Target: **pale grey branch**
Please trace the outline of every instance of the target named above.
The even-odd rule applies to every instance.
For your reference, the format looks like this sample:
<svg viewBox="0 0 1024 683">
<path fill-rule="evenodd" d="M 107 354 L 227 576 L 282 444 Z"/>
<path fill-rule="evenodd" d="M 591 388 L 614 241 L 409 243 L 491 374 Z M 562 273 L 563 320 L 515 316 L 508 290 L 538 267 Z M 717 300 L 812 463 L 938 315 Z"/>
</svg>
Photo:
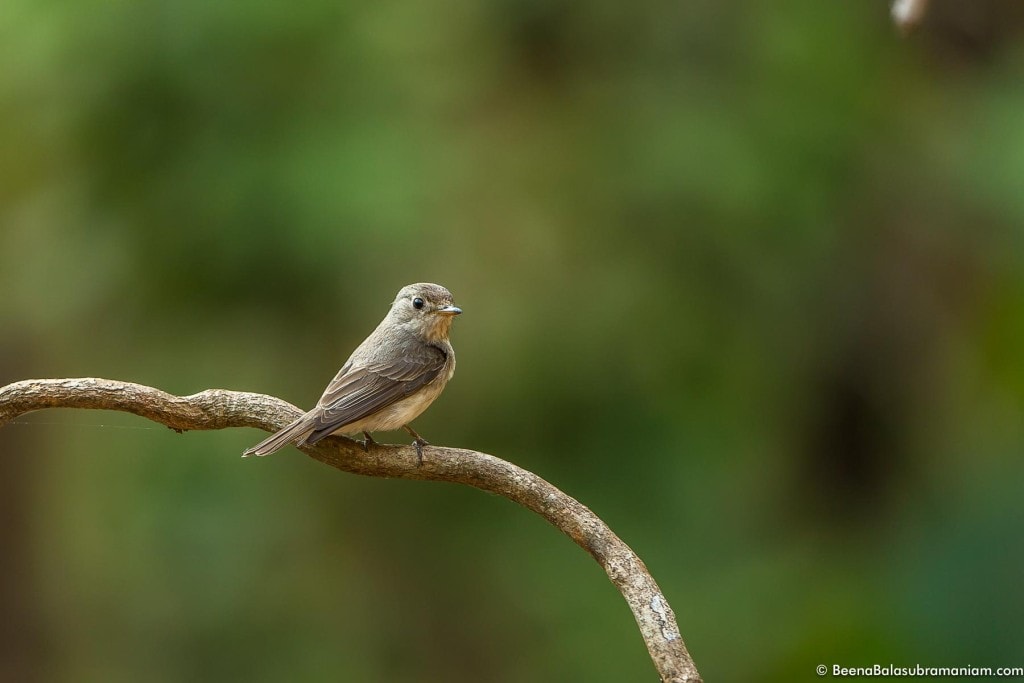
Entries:
<svg viewBox="0 0 1024 683">
<path fill-rule="evenodd" d="M 631 607 L 657 672 L 665 683 L 693 683 L 701 680 L 679 632 L 672 609 L 640 558 L 585 506 L 535 474 L 488 454 L 462 449 L 432 446 L 424 447 L 422 465 L 413 446 L 380 445 L 365 452 L 360 444 L 346 438 L 332 437 L 315 446 L 302 449 L 308 456 L 343 471 L 368 476 L 457 482 L 502 495 L 542 516 L 595 558 Z M 0 388 L 0 425 L 30 411 L 56 407 L 115 410 L 132 413 L 180 431 L 248 427 L 274 432 L 292 421 L 302 411 L 286 402 L 267 395 L 212 389 L 181 398 L 147 386 L 105 379 L 29 379 Z"/>
</svg>

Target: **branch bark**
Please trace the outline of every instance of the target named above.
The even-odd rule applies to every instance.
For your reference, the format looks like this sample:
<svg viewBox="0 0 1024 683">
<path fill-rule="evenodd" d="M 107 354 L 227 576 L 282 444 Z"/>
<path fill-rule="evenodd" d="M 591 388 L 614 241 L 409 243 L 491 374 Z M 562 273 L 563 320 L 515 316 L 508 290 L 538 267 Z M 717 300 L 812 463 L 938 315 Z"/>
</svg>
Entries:
<svg viewBox="0 0 1024 683">
<path fill-rule="evenodd" d="M 360 443 L 341 437 L 331 437 L 314 446 L 301 449 L 310 457 L 342 471 L 367 476 L 457 482 L 500 495 L 541 515 L 591 555 L 600 564 L 626 600 L 635 617 L 655 667 L 664 683 L 696 683 L 701 679 L 679 633 L 674 613 L 641 559 L 590 510 L 537 475 L 491 455 L 470 450 L 432 446 L 424 447 L 422 465 L 413 446 L 380 445 L 365 452 Z M 144 385 L 104 379 L 29 379 L 0 388 L 0 426 L 25 413 L 45 408 L 105 409 L 132 413 L 179 431 L 250 427 L 276 432 L 303 412 L 281 399 L 260 394 L 213 389 L 182 398 Z"/>
</svg>

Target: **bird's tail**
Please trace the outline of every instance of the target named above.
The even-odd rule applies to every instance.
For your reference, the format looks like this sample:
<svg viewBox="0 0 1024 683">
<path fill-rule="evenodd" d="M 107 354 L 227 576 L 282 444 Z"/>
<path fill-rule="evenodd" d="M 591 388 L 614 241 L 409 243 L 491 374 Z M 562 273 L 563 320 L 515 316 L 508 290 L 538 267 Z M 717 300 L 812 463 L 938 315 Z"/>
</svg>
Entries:
<svg viewBox="0 0 1024 683">
<path fill-rule="evenodd" d="M 308 435 L 308 432 L 312 431 L 312 426 L 308 424 L 307 416 L 303 415 L 292 423 L 256 445 L 244 451 L 242 457 L 261 456 L 271 454 L 291 443 L 295 442 Z"/>
</svg>

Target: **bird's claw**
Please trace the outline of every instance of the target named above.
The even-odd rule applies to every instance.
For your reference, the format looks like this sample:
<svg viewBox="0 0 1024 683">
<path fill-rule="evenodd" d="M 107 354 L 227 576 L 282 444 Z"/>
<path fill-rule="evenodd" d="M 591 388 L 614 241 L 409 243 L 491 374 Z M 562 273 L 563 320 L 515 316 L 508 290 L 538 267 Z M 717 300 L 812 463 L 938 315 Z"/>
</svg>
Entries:
<svg viewBox="0 0 1024 683">
<path fill-rule="evenodd" d="M 371 446 L 377 446 L 377 441 L 373 440 L 371 436 L 368 432 L 364 431 L 363 434 L 365 438 L 362 443 L 361 441 L 364 452 L 369 452 Z"/>
<path fill-rule="evenodd" d="M 418 459 L 418 466 L 422 466 L 423 462 L 423 454 L 422 450 L 423 446 L 431 445 L 426 440 L 421 437 L 417 437 L 413 442 L 413 444 L 416 450 Z"/>
<path fill-rule="evenodd" d="M 418 466 L 422 466 L 423 462 L 423 457 L 422 450 L 423 446 L 431 445 L 409 425 L 403 425 L 403 429 L 410 435 L 414 437 L 413 444 L 416 450 L 418 458 Z"/>
</svg>

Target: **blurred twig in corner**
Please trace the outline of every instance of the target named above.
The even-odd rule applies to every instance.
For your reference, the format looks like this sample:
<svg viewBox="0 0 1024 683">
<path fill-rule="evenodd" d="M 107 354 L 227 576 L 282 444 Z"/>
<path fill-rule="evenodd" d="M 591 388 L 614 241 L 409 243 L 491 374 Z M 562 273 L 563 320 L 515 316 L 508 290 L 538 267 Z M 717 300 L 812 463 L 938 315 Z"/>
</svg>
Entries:
<svg viewBox="0 0 1024 683">
<path fill-rule="evenodd" d="M 923 18 L 928 8 L 929 0 L 894 0 L 891 11 L 892 17 L 898 28 L 906 34 L 917 26 Z"/>
</svg>

